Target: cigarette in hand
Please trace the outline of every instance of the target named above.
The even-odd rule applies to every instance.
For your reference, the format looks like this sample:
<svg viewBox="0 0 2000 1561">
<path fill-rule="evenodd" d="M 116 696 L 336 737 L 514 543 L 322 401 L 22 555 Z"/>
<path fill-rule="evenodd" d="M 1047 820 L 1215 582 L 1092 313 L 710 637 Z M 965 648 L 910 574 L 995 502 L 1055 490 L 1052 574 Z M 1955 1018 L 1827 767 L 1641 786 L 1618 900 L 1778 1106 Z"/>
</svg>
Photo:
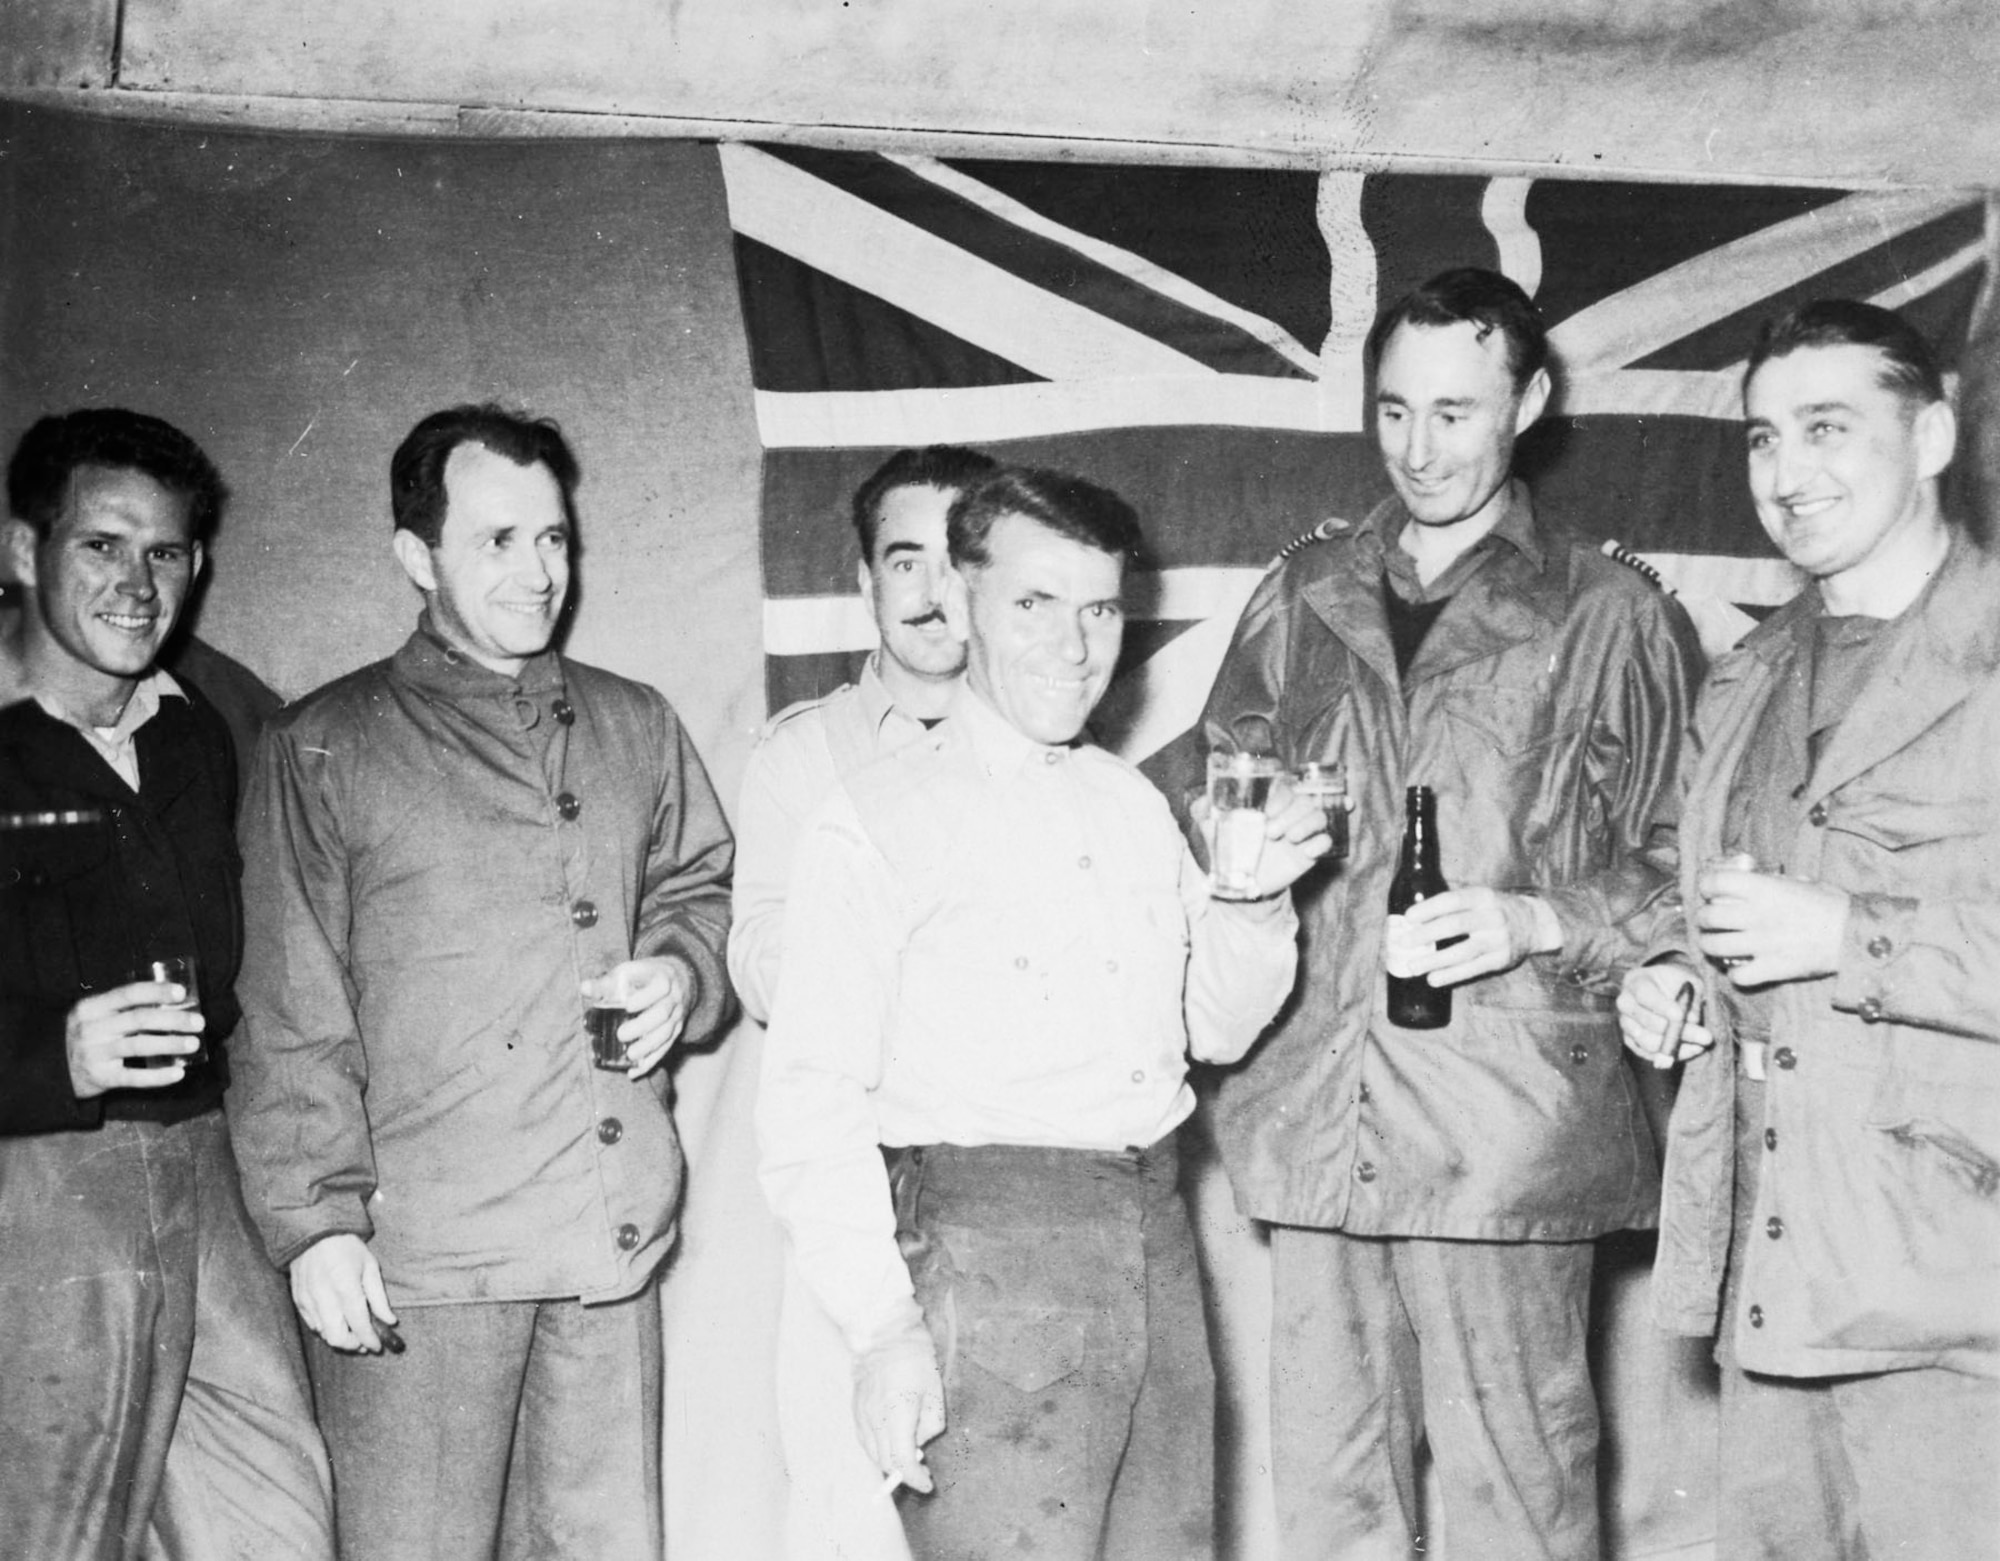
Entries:
<svg viewBox="0 0 2000 1561">
<path fill-rule="evenodd" d="M 1669 1042 L 1663 1045 L 1660 1052 L 1653 1059 L 1654 1067 L 1663 1069 L 1672 1066 L 1677 1062 L 1682 1036 L 1689 1018 L 1697 989 L 1692 981 L 1685 981 L 1681 986 L 1677 999 L 1677 1012 Z"/>
</svg>

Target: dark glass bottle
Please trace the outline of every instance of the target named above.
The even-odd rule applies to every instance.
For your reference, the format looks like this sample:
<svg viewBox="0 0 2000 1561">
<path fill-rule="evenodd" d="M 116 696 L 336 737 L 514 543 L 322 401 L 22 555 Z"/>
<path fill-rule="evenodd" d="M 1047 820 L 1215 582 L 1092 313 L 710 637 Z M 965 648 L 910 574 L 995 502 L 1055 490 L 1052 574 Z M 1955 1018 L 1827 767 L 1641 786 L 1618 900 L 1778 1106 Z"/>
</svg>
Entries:
<svg viewBox="0 0 2000 1561">
<path fill-rule="evenodd" d="M 1416 903 L 1445 892 L 1447 886 L 1440 868 L 1434 794 L 1429 786 L 1418 785 L 1407 788 L 1406 805 L 1407 817 L 1400 862 L 1389 891 L 1388 910 L 1391 915 L 1403 915 Z M 1409 1029 L 1436 1029 L 1449 1024 L 1453 997 L 1449 988 L 1431 986 L 1424 977 L 1402 977 L 1387 975 L 1387 1010 L 1390 1023 Z"/>
</svg>

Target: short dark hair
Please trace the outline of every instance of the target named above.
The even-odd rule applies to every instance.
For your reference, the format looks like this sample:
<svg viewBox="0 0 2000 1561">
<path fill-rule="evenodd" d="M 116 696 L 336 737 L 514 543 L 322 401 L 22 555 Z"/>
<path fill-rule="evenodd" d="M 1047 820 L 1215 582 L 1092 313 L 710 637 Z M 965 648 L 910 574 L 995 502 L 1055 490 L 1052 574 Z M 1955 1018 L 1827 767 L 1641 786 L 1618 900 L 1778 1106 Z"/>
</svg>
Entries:
<svg viewBox="0 0 2000 1561">
<path fill-rule="evenodd" d="M 977 479 L 997 470 L 1000 463 L 980 452 L 957 446 L 938 444 L 899 450 L 882 463 L 857 489 L 852 500 L 852 517 L 864 563 L 872 562 L 881 520 L 881 503 L 891 491 L 906 487 L 930 487 L 958 494 Z"/>
<path fill-rule="evenodd" d="M 1493 330 L 1500 330 L 1506 343 L 1509 369 L 1517 392 L 1524 389 L 1536 373 L 1549 365 L 1547 332 L 1536 305 L 1521 287 L 1503 274 L 1482 268 L 1465 267 L 1443 271 L 1401 297 L 1378 317 L 1365 340 L 1364 357 L 1369 372 L 1376 370 L 1391 333 L 1401 324 L 1436 328 L 1464 322 L 1473 326 L 1481 341 Z"/>
<path fill-rule="evenodd" d="M 952 563 L 959 568 L 978 568 L 990 563 L 989 538 L 993 526 L 1003 516 L 1019 514 L 1077 543 L 1117 557 L 1128 567 L 1140 559 L 1144 537 L 1135 511 L 1112 491 L 1068 474 L 1042 468 L 1002 467 L 964 489 L 947 514 L 948 551 Z"/>
<path fill-rule="evenodd" d="M 191 437 L 162 419 L 121 407 L 82 408 L 41 418 L 28 429 L 15 448 L 6 473 L 9 511 L 45 539 L 66 503 L 73 473 L 85 466 L 137 470 L 183 498 L 188 505 L 191 540 L 206 542 L 219 522 L 228 492 L 217 468 Z"/>
<path fill-rule="evenodd" d="M 1799 305 L 1764 322 L 1746 361 L 1743 385 L 1746 394 L 1751 379 L 1767 361 L 1803 349 L 1852 345 L 1873 348 L 1882 356 L 1877 383 L 1913 402 L 1926 404 L 1946 400 L 1944 381 L 1933 350 L 1924 336 L 1893 311 L 1851 299 L 1821 299 Z"/>
<path fill-rule="evenodd" d="M 477 444 L 521 466 L 544 465 L 559 485 L 566 520 L 575 527 L 574 491 L 582 475 L 579 464 L 554 419 L 533 417 L 493 402 L 460 404 L 427 416 L 410 431 L 393 455 L 391 463 L 391 505 L 395 528 L 411 532 L 431 548 L 438 547 L 446 517 L 445 469 L 452 452 L 462 444 Z"/>
</svg>

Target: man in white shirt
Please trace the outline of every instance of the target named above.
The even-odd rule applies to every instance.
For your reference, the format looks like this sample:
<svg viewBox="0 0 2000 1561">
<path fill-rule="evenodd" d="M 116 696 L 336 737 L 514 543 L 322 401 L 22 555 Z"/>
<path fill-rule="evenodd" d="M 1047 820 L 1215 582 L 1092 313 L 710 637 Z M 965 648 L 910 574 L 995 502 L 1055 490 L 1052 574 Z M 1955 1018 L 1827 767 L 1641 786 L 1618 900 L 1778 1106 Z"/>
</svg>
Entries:
<svg viewBox="0 0 2000 1561">
<path fill-rule="evenodd" d="M 858 584 L 881 641 L 855 682 L 819 699 L 792 704 L 771 719 L 749 761 L 740 795 L 728 959 L 730 974 L 746 1011 L 767 1021 L 777 985 L 785 895 L 802 829 L 845 774 L 918 738 L 944 716 L 963 676 L 966 647 L 945 626 L 940 602 L 947 570 L 945 514 L 966 484 L 996 469 L 993 459 L 966 448 L 936 445 L 899 450 L 874 470 L 852 496 L 852 517 L 860 551 Z M 897 1561 L 908 1554 L 893 1507 L 875 1494 L 881 1480 L 849 1433 L 852 1362 L 837 1330 L 801 1282 L 788 1256 L 779 1316 L 776 1369 L 779 1429 L 787 1476 L 785 1555 L 792 1561 L 865 1554 L 873 1561 Z"/>
<path fill-rule="evenodd" d="M 1204 1556 L 1212 1552 L 1212 1381 L 1190 1232 L 1176 1183 L 1175 1131 L 1192 1108 L 1186 1060 L 1240 1057 L 1292 987 L 1296 920 L 1284 891 L 1328 845 L 1317 808 L 1282 794 L 1268 821 L 1256 901 L 1213 904 L 1162 798 L 1129 766 L 1079 739 L 1118 659 L 1124 570 L 1141 541 L 1135 516 L 1114 494 L 1057 473 L 1008 470 L 974 483 L 951 509 L 944 613 L 968 651 L 967 681 L 939 730 L 842 779 L 800 843 L 758 1108 L 763 1180 L 807 1280 L 856 1353 L 856 1432 L 877 1469 L 931 1498 L 905 1502 L 904 1521 L 919 1557 L 1020 1549 L 1041 1556 Z"/>
</svg>

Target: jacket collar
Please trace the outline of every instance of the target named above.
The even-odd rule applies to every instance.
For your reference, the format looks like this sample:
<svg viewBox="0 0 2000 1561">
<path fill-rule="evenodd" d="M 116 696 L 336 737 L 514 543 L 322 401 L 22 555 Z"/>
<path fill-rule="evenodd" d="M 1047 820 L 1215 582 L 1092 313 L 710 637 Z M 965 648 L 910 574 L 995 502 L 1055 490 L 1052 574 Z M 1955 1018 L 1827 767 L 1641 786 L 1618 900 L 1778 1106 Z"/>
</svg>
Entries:
<svg viewBox="0 0 2000 1561">
<path fill-rule="evenodd" d="M 392 663 L 398 675 L 419 689 L 452 704 L 479 699 L 513 698 L 563 692 L 565 681 L 561 655 L 552 648 L 528 659 L 517 678 L 493 671 L 447 643 L 436 631 L 428 608 L 421 615 L 416 629 L 395 655 Z"/>
<path fill-rule="evenodd" d="M 1568 608 L 1570 589 L 1560 550 L 1552 548 L 1525 486 L 1516 479 L 1510 484 L 1510 502 L 1501 521 L 1478 546 L 1492 546 L 1495 554 L 1459 590 L 1424 640 L 1406 681 L 1413 685 L 1501 652 L 1534 636 L 1543 623 L 1560 623 Z M 1303 588 L 1301 595 L 1308 608 L 1393 688 L 1399 683 L 1380 594 L 1382 549 L 1392 546 L 1409 516 L 1399 500 L 1392 498 L 1377 506 L 1349 537 L 1348 567 L 1329 570 Z"/>
<path fill-rule="evenodd" d="M 2000 564 L 1956 532 L 1937 578 L 1894 625 L 1880 665 L 1834 729 L 1809 782 L 1814 792 L 1825 796 L 1909 744 L 1995 677 L 2000 661 Z M 1817 590 L 1803 593 L 1817 610 Z"/>
</svg>

